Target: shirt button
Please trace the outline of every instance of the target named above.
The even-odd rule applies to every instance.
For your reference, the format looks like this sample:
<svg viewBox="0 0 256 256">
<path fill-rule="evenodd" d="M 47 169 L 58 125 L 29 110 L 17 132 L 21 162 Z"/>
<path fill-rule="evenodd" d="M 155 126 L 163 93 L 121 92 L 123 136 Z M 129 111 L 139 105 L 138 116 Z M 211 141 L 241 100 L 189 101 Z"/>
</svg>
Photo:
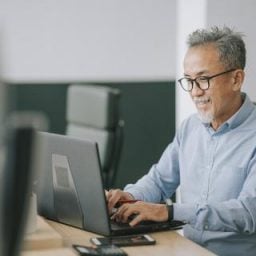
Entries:
<svg viewBox="0 0 256 256">
<path fill-rule="evenodd" d="M 207 192 L 203 192 L 203 194 L 202 194 L 204 199 L 208 198 L 207 197 Z"/>
<path fill-rule="evenodd" d="M 205 224 L 204 229 L 207 230 L 208 230 L 208 224 Z"/>
</svg>

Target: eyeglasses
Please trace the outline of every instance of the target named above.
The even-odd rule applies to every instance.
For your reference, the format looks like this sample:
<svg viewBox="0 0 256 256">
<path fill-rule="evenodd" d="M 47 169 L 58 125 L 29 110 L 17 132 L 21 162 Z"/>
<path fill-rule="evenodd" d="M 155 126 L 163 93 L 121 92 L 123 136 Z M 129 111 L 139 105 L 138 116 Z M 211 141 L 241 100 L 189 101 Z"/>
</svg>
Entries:
<svg viewBox="0 0 256 256">
<path fill-rule="evenodd" d="M 212 76 L 201 76 L 194 78 L 196 79 L 192 79 L 185 77 L 184 77 L 178 80 L 178 81 L 183 89 L 188 92 L 192 91 L 194 85 L 194 81 L 196 83 L 197 87 L 201 89 L 201 90 L 205 90 L 209 89 L 210 85 L 210 80 L 215 77 L 220 76 L 222 75 L 236 70 L 237 69 L 231 69 L 214 75 Z"/>
</svg>

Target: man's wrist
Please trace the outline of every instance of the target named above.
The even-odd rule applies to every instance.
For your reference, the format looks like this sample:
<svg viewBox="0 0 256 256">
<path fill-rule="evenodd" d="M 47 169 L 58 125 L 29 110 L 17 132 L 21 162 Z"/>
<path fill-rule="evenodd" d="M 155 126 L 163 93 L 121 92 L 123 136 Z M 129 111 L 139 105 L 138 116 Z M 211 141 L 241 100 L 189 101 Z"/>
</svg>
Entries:
<svg viewBox="0 0 256 256">
<path fill-rule="evenodd" d="M 173 203 L 171 199 L 169 198 L 168 197 L 165 201 L 167 210 L 168 210 L 168 221 L 172 221 L 173 219 Z"/>
</svg>

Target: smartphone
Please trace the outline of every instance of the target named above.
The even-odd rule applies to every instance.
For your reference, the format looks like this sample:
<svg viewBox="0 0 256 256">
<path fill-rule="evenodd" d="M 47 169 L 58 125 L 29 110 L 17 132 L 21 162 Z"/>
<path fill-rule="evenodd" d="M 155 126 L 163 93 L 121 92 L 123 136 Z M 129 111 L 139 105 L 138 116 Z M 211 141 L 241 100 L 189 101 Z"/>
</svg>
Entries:
<svg viewBox="0 0 256 256">
<path fill-rule="evenodd" d="M 142 235 L 131 235 L 127 236 L 107 237 L 101 237 L 91 238 L 90 241 L 95 245 L 99 246 L 108 245 L 127 246 L 147 245 L 152 245 L 156 243 L 155 239 L 149 235 L 145 234 L 140 234 Z"/>
<path fill-rule="evenodd" d="M 111 245 L 94 248 L 93 247 L 78 245 L 73 245 L 73 248 L 78 252 L 80 256 L 125 256 L 129 255 L 120 248 L 114 245 Z"/>
</svg>

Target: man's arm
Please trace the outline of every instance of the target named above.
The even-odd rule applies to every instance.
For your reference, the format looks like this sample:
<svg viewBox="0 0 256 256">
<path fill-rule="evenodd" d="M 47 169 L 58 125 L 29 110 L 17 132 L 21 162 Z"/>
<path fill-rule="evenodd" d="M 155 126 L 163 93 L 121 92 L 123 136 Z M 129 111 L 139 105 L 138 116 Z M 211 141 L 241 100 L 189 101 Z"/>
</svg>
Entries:
<svg viewBox="0 0 256 256">
<path fill-rule="evenodd" d="M 179 169 L 179 159 L 178 155 L 179 150 L 179 146 L 176 137 L 171 144 L 170 143 L 163 153 L 158 163 L 152 166 L 148 173 L 145 175 L 134 184 L 128 184 L 123 190 L 133 195 L 135 199 L 147 202 L 153 202 L 158 203 L 166 199 L 171 197 L 176 190 L 179 185 L 180 180 Z"/>
<path fill-rule="evenodd" d="M 174 219 L 180 220 L 188 223 L 198 230 L 220 231 L 231 232 L 254 233 L 256 232 L 256 155 L 251 161 L 250 160 L 248 174 L 243 185 L 243 187 L 238 197 L 226 201 L 220 202 L 211 202 L 203 204 L 174 204 Z"/>
</svg>

